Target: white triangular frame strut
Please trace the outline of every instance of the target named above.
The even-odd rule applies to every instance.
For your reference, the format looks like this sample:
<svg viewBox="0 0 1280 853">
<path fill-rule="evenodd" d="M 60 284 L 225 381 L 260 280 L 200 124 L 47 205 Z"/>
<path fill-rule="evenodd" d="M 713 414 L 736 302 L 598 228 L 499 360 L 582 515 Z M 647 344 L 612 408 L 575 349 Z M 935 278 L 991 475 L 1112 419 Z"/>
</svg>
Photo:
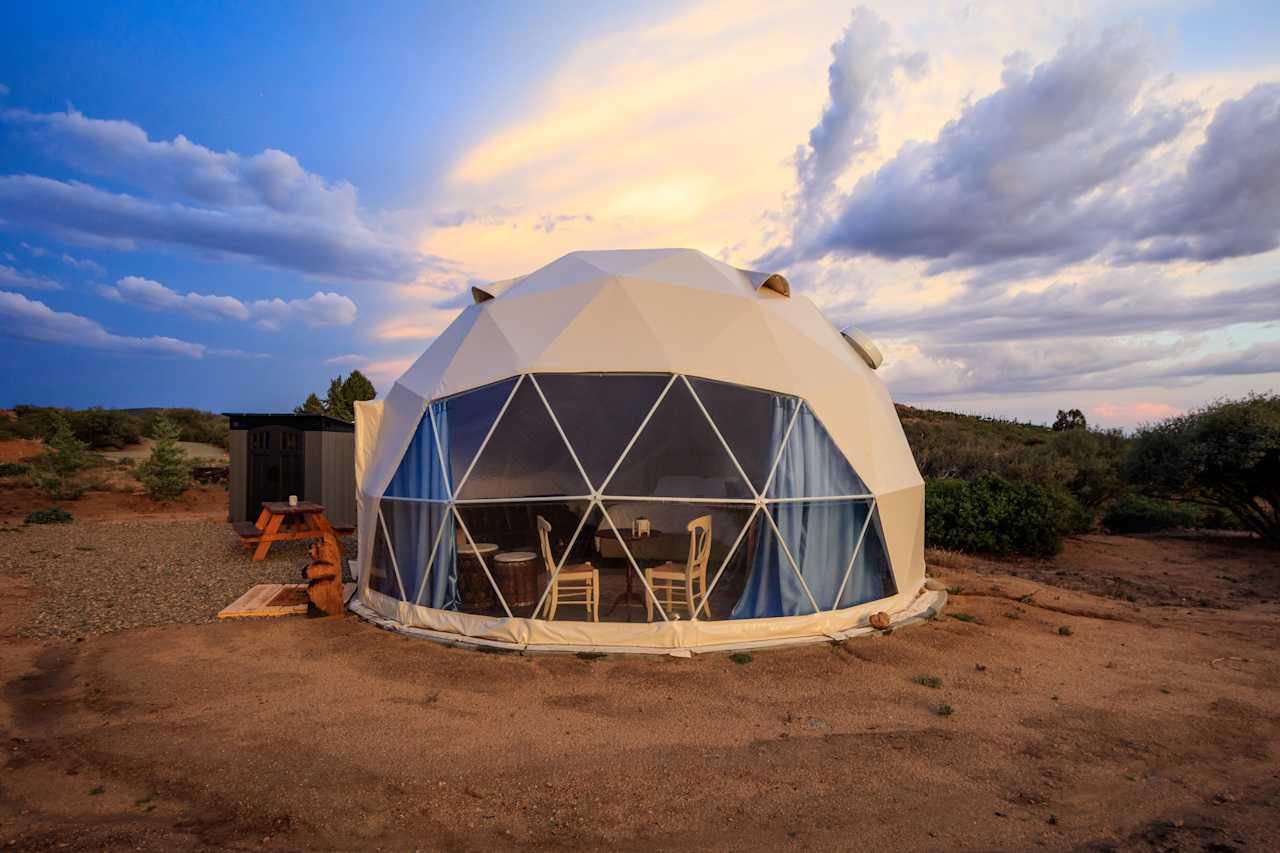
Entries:
<svg viewBox="0 0 1280 853">
<path fill-rule="evenodd" d="M 563 568 L 587 521 L 598 504 L 594 499 L 590 501 L 553 571 L 543 592 L 531 613 L 530 618 L 538 618 L 562 568 Z M 557 501 L 553 503 L 561 503 Z"/>
<path fill-rule="evenodd" d="M 766 508 L 764 514 L 777 538 L 783 547 L 783 551 L 806 595 L 812 604 L 814 613 L 824 612 L 818 606 L 816 600 L 812 594 L 791 552 L 789 545 L 781 533 L 771 512 Z"/>
<path fill-rule="evenodd" d="M 446 499 L 385 497 L 380 499 L 443 504 L 453 515 L 473 549 L 475 542 L 458 509 L 459 505 L 527 503 L 555 503 L 585 501 L 589 503 L 532 614 L 536 618 L 588 519 L 598 506 L 631 566 L 665 621 L 670 621 L 606 508 L 604 501 L 752 506 L 752 512 L 739 532 L 691 619 L 697 620 L 757 515 L 762 511 L 815 612 L 824 612 L 817 603 L 768 507 L 774 504 L 843 501 L 870 501 L 870 507 L 831 609 L 837 609 L 877 507 L 874 494 L 776 498 L 768 497 L 802 409 L 808 402 L 799 397 L 762 489 L 756 489 L 686 375 L 673 372 L 598 488 L 590 479 L 547 397 L 533 373 L 520 373 L 456 487 L 450 476 L 432 407 L 437 401 L 427 402 L 424 413 L 430 420 L 432 438 L 448 495 Z M 708 498 L 610 495 L 604 492 L 677 380 L 683 382 L 753 498 Z M 516 394 L 527 378 L 534 387 L 591 495 L 462 499 L 458 497 L 490 442 Z M 432 571 L 446 524 L 442 517 L 423 576 L 412 602 L 419 605 Z M 402 599 L 407 600 L 397 560 L 379 504 L 378 517 Z M 483 571 L 508 617 L 514 618 L 482 555 L 476 554 Z"/>
<path fill-rule="evenodd" d="M 379 505 L 378 512 L 378 518 L 382 534 L 386 543 L 397 585 L 400 591 L 400 599 L 405 600 L 406 596 L 404 590 L 404 586 L 399 573 L 398 564 L 392 543 L 382 512 L 381 505 Z"/>
<path fill-rule="evenodd" d="M 426 408 L 426 412 L 431 428 L 432 439 L 441 469 L 442 479 L 446 490 L 445 511 L 441 518 L 434 542 L 424 570 L 423 576 L 414 599 L 414 606 L 420 606 L 422 595 L 434 566 L 435 559 L 444 530 L 449 511 L 447 507 L 452 501 L 453 495 L 450 480 L 438 436 L 438 431 L 433 411 L 434 403 L 429 403 Z"/>
<path fill-rule="evenodd" d="M 475 466 L 482 455 L 513 399 L 528 374 L 520 374 L 503 405 L 499 410 L 463 476 L 455 488 L 450 487 L 451 500 L 456 500 L 456 496 L 460 495 Z"/>
<path fill-rule="evenodd" d="M 628 559 L 645 589 L 655 604 L 658 604 L 658 600 L 644 577 L 613 522 L 597 493 L 592 495 L 592 506 L 588 506 L 588 514 L 593 507 L 598 506 L 609 524 Z M 542 391 L 535 376 L 530 375 L 531 382 L 539 394 L 553 422 L 581 475 L 589 488 L 593 488 L 577 455 L 575 450 L 563 430 L 558 418 Z M 615 470 L 642 430 L 662 398 L 674 382 L 674 375 L 667 385 L 659 396 L 659 400 L 654 404 L 645 420 L 638 429 L 615 465 Z M 563 565 L 563 558 L 549 582 L 547 590 L 549 592 Z M 664 611 L 664 621 L 668 621 Z M 585 523 L 586 515 L 580 524 Z M 663 609 L 659 606 L 659 611 Z M 575 540 L 577 535 L 575 532 Z M 566 549 L 566 557 L 568 552 Z"/>
<path fill-rule="evenodd" d="M 600 501 L 599 505 L 610 528 L 613 532 L 637 577 L 662 617 L 664 622 L 671 621 L 640 569 L 636 561 L 604 504 Z"/>
<path fill-rule="evenodd" d="M 851 577 L 851 572 L 862 547 L 868 529 L 872 519 L 877 511 L 877 502 L 873 497 L 869 504 L 867 516 L 863 524 L 857 541 L 842 581 L 830 608 L 833 611 L 839 609 L 839 605 L 846 587 Z"/>
<path fill-rule="evenodd" d="M 624 447 L 619 457 L 602 482 L 599 488 L 595 490 L 598 495 L 603 493 L 641 434 L 677 379 L 677 374 L 672 374 L 670 378 L 650 408 L 644 419 L 643 419 L 628 443 Z"/>
<path fill-rule="evenodd" d="M 476 544 L 458 510 L 456 504 L 451 504 L 450 508 L 466 538 L 497 598 L 508 618 L 512 619 L 513 615 L 492 575 L 488 569 L 487 562 L 477 548 Z"/>
<path fill-rule="evenodd" d="M 703 599 L 691 618 L 696 621 L 708 605 L 711 596 L 722 575 L 727 568 L 732 558 L 736 555 L 737 549 L 761 510 L 761 506 L 757 504 L 753 508 L 737 537 L 734 541 L 708 587 L 703 595 Z"/>
<path fill-rule="evenodd" d="M 434 567 L 434 563 L 444 531 L 449 513 L 448 504 L 442 506 L 443 510 L 433 544 L 426 565 L 423 575 L 413 602 L 416 606 L 420 606 L 422 596 L 426 588 L 427 582 Z"/>
<path fill-rule="evenodd" d="M 680 373 L 679 377 L 683 382 L 715 435 L 733 463 L 736 471 L 755 499 L 760 497 L 742 468 L 737 458 L 720 431 L 686 376 Z"/>
</svg>

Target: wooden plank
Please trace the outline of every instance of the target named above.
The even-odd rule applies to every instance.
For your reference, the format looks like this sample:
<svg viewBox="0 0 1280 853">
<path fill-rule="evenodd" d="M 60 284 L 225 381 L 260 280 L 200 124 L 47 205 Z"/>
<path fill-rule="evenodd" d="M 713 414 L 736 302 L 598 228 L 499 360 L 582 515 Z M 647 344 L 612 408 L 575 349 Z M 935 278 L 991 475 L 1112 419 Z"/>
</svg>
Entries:
<svg viewBox="0 0 1280 853">
<path fill-rule="evenodd" d="M 270 617 L 295 614 L 306 614 L 307 604 L 284 606 L 270 606 L 270 602 L 286 588 L 300 588 L 305 590 L 306 584 L 274 584 L 260 584 L 253 587 L 217 614 L 218 619 L 253 617 Z"/>
</svg>

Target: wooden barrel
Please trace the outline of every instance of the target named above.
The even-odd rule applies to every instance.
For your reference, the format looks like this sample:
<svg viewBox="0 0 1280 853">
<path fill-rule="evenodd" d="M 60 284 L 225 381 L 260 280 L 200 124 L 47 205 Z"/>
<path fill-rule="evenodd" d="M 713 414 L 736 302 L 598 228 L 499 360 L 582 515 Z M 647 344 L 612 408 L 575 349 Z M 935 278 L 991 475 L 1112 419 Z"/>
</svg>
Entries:
<svg viewBox="0 0 1280 853">
<path fill-rule="evenodd" d="M 492 558 L 492 569 L 495 581 L 505 600 L 510 608 L 531 607 L 537 604 L 539 564 L 536 553 L 525 551 L 500 552 Z"/>
<path fill-rule="evenodd" d="M 458 585 L 463 612 L 481 612 L 498 608 L 498 603 L 492 586 L 486 577 L 478 555 L 483 555 L 486 561 L 490 560 L 497 551 L 497 545 L 490 543 L 478 543 L 474 549 L 463 544 L 457 548 Z"/>
</svg>

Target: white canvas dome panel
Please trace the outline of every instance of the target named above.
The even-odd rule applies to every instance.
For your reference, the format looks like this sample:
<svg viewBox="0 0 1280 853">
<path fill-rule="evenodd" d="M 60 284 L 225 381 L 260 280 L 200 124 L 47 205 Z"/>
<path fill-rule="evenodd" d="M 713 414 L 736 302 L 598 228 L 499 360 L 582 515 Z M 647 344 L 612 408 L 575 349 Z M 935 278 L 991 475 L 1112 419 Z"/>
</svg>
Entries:
<svg viewBox="0 0 1280 853">
<path fill-rule="evenodd" d="M 768 274 L 744 272 L 689 250 L 574 253 L 530 274 L 464 311 L 390 391 L 379 417 L 360 406 L 357 426 L 361 518 L 360 605 L 398 624 L 498 642 L 554 646 L 673 648 L 759 643 L 851 630 L 876 609 L 903 610 L 918 600 L 923 576 L 923 487 L 885 387 L 809 301 L 765 286 Z"/>
</svg>

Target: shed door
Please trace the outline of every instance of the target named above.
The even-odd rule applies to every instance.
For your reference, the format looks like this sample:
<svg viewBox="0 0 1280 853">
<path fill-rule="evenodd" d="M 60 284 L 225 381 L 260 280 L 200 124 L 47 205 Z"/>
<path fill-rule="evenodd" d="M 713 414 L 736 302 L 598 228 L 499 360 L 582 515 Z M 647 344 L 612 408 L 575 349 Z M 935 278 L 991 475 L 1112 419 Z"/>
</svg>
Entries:
<svg viewBox="0 0 1280 853">
<path fill-rule="evenodd" d="M 282 501 L 295 494 L 301 499 L 304 493 L 304 431 L 282 426 L 267 426 L 250 429 L 248 436 L 249 451 L 247 519 L 257 519 L 263 501 Z"/>
</svg>

